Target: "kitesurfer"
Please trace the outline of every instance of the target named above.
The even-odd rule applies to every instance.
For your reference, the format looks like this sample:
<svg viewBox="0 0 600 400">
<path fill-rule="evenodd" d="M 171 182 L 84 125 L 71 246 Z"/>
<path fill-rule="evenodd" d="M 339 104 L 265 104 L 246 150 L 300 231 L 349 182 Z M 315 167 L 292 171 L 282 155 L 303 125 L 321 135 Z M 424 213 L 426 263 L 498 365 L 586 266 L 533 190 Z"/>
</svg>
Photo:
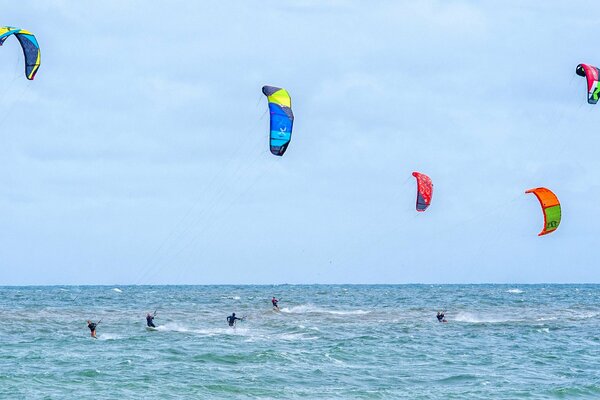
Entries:
<svg viewBox="0 0 600 400">
<path fill-rule="evenodd" d="M 146 317 L 147 322 L 147 326 L 150 327 L 154 328 L 156 327 L 153 322 L 153 320 L 155 317 L 156 313 L 152 314 L 148 313 Z"/>
<path fill-rule="evenodd" d="M 271 301 L 273 306 L 274 307 L 272 308 L 279 309 L 278 305 L 278 301 L 280 301 L 274 297 L 273 297 Z"/>
<path fill-rule="evenodd" d="M 97 323 L 95 323 L 89 320 L 87 320 L 87 325 L 91 332 L 91 337 L 96 338 L 96 328 L 100 321 Z"/>
<path fill-rule="evenodd" d="M 236 319 L 237 320 L 243 320 L 243 318 L 238 318 L 235 313 L 232 313 L 232 315 L 227 317 L 227 321 L 230 327 L 234 327 Z"/>
<path fill-rule="evenodd" d="M 444 312 L 442 311 L 443 312 L 438 311 L 437 314 L 437 318 L 439 322 L 445 322 L 444 319 Z"/>
</svg>

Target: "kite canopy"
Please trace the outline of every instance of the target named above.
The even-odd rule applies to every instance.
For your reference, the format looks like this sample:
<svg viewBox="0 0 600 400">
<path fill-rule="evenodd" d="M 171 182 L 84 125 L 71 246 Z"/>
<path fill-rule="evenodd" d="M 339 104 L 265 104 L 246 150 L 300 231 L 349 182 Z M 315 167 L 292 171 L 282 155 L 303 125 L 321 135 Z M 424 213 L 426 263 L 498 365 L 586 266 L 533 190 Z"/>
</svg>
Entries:
<svg viewBox="0 0 600 400">
<path fill-rule="evenodd" d="M 413 172 L 412 175 L 416 178 L 417 182 L 417 191 L 416 210 L 419 212 L 424 212 L 430 204 L 431 202 L 433 190 L 433 185 L 431 179 L 427 175 L 417 172 Z"/>
<path fill-rule="evenodd" d="M 544 215 L 544 228 L 537 236 L 542 236 L 551 233 L 557 229 L 561 220 L 561 208 L 560 203 L 556 195 L 548 189 L 542 187 L 528 190 L 524 193 L 531 193 L 535 194 L 539 201 Z"/>
<path fill-rule="evenodd" d="M 588 98 L 588 104 L 595 104 L 599 101 L 600 89 L 598 86 L 599 74 L 600 71 L 596 67 L 586 64 L 579 64 L 576 69 L 577 76 L 578 75 L 586 78 L 587 82 Z"/>
<path fill-rule="evenodd" d="M 20 43 L 23 50 L 25 61 L 25 74 L 28 80 L 33 80 L 40 65 L 41 55 L 38 43 L 34 35 L 30 32 L 22 29 L 11 27 L 0 27 L 0 47 L 10 35 L 15 35 Z"/>
<path fill-rule="evenodd" d="M 262 91 L 264 95 L 268 97 L 270 116 L 270 149 L 271 153 L 277 156 L 282 156 L 285 152 L 290 142 L 294 117 L 291 108 L 291 99 L 289 93 L 284 89 L 271 86 L 263 86 Z"/>
</svg>

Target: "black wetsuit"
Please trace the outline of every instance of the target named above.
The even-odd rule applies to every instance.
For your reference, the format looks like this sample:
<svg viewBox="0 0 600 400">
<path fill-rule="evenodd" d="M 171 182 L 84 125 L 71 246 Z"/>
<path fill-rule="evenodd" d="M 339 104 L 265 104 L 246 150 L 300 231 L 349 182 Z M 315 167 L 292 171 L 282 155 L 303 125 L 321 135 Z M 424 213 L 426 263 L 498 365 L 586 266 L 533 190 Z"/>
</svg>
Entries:
<svg viewBox="0 0 600 400">
<path fill-rule="evenodd" d="M 92 322 L 91 321 L 88 325 L 88 327 L 92 333 L 96 330 L 97 324 Z"/>
<path fill-rule="evenodd" d="M 147 326 L 149 327 L 151 327 L 155 328 L 156 327 L 153 322 L 154 317 L 149 315 L 146 317 L 147 321 Z"/>
<path fill-rule="evenodd" d="M 437 316 L 437 318 L 439 322 L 443 322 L 444 316 L 443 312 L 442 314 L 438 313 Z"/>
<path fill-rule="evenodd" d="M 236 320 L 240 320 L 242 319 L 237 317 L 233 315 L 227 317 L 227 321 L 229 325 L 229 326 L 233 327 L 235 323 Z"/>
</svg>

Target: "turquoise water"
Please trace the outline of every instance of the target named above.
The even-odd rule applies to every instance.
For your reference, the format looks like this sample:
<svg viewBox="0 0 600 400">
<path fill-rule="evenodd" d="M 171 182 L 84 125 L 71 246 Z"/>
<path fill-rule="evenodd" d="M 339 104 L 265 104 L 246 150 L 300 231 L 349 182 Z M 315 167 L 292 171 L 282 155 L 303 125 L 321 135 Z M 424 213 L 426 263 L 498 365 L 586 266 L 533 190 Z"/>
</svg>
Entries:
<svg viewBox="0 0 600 400">
<path fill-rule="evenodd" d="M 486 398 L 503 399 L 536 398 L 600 398 L 600 285 L 305 285 L 272 286 L 36 287 L 0 287 L 0 399 L 127 399 L 231 398 L 381 399 L 394 398 L 443 399 Z M 157 309 L 157 331 L 146 331 L 144 313 Z M 96 340 L 90 338 L 85 319 L 102 319 Z M 247 318 L 234 329 L 228 327 L 224 318 L 233 311 Z M 273 294 L 281 298 L 281 313 L 273 312 L 268 301 Z M 437 323 L 435 312 L 445 307 L 448 323 Z"/>
</svg>

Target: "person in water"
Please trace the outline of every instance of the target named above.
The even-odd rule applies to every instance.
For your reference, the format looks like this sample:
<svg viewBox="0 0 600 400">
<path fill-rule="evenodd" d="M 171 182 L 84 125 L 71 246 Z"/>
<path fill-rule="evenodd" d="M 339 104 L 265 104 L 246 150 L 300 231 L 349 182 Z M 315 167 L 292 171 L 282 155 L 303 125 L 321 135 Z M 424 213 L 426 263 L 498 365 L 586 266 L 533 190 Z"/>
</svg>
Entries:
<svg viewBox="0 0 600 400">
<path fill-rule="evenodd" d="M 278 301 L 280 301 L 274 297 L 273 297 L 271 301 L 273 306 L 274 307 L 272 308 L 279 309 L 278 305 Z"/>
<path fill-rule="evenodd" d="M 156 327 L 153 322 L 153 320 L 155 317 L 155 315 L 151 315 L 149 312 L 146 317 L 147 322 L 147 326 L 150 327 L 154 328 Z"/>
<path fill-rule="evenodd" d="M 442 312 L 438 311 L 437 314 L 437 318 L 439 322 L 444 322 L 444 312 Z"/>
<path fill-rule="evenodd" d="M 227 317 L 227 321 L 230 327 L 234 327 L 235 325 L 236 320 L 241 320 L 244 318 L 238 318 L 235 313 L 232 313 L 232 315 Z"/>
<path fill-rule="evenodd" d="M 96 328 L 99 322 L 97 323 L 95 323 L 89 320 L 87 320 L 87 325 L 91 332 L 91 337 L 96 338 Z"/>
</svg>

